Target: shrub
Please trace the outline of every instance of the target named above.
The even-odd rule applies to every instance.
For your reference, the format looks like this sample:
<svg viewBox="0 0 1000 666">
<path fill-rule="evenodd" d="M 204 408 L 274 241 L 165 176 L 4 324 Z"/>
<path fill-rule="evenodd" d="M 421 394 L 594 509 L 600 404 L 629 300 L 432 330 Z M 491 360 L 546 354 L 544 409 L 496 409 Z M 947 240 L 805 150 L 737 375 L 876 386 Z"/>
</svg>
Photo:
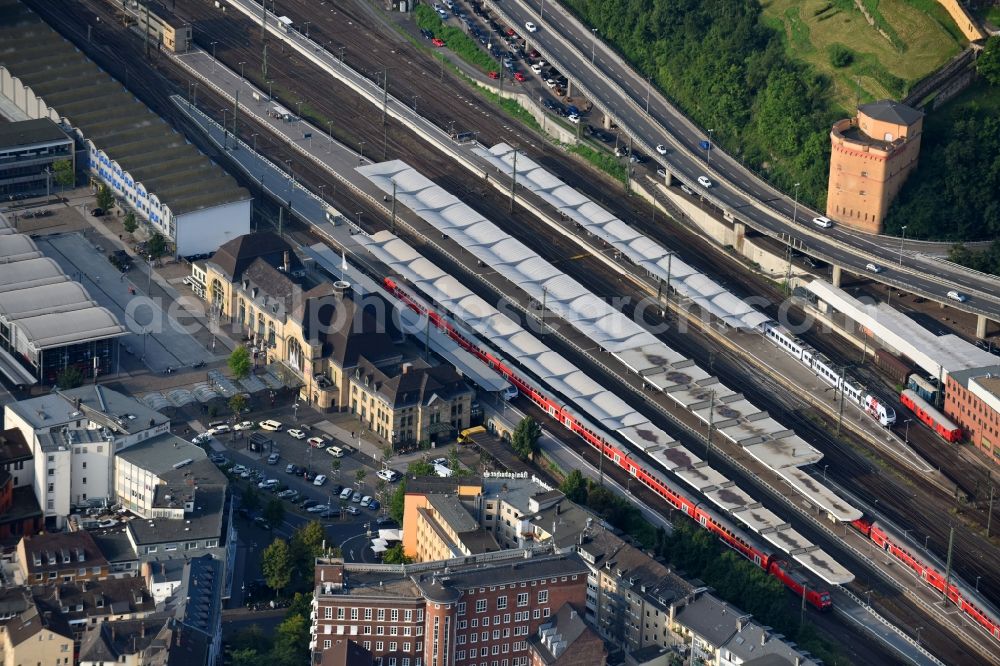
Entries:
<svg viewBox="0 0 1000 666">
<path fill-rule="evenodd" d="M 854 62 L 854 53 L 848 48 L 841 44 L 832 44 L 829 48 L 829 56 L 831 65 L 836 68 L 843 68 L 848 66 Z"/>
</svg>

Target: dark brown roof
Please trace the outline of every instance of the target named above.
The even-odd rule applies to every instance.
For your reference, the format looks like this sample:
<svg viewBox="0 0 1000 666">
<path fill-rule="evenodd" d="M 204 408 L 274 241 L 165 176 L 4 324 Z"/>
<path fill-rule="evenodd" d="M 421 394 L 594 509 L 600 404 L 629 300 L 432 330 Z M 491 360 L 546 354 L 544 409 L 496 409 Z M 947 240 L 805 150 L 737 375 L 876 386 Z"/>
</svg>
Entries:
<svg viewBox="0 0 1000 666">
<path fill-rule="evenodd" d="M 72 639 L 73 635 L 66 619 L 58 613 L 46 612 L 31 606 L 28 611 L 7 623 L 6 630 L 11 644 L 16 646 L 38 634 L 40 630 L 47 629 L 68 639 Z"/>
<path fill-rule="evenodd" d="M 924 113 L 901 103 L 891 100 L 882 100 L 858 106 L 859 111 L 872 118 L 886 122 L 903 125 L 912 125 L 921 119 Z"/>
<path fill-rule="evenodd" d="M 31 450 L 19 429 L 8 429 L 0 432 L 0 465 L 30 460 L 32 459 Z"/>
<path fill-rule="evenodd" d="M 23 537 L 25 556 L 24 565 L 29 574 L 80 568 L 107 567 L 108 562 L 89 533 L 84 530 L 73 532 L 53 532 Z M 54 563 L 49 564 L 53 557 Z"/>
<path fill-rule="evenodd" d="M 118 579 L 106 579 L 98 581 L 84 581 L 32 586 L 32 594 L 35 602 L 39 609 L 62 615 L 67 621 L 78 622 L 92 618 L 102 619 L 104 616 L 153 612 L 155 605 L 145 586 L 145 582 L 142 576 Z M 63 607 L 69 610 L 63 612 Z"/>
<path fill-rule="evenodd" d="M 432 367 L 414 368 L 401 372 L 389 378 L 382 384 L 380 391 L 394 408 L 399 408 L 417 404 L 426 405 L 437 395 L 444 399 L 449 399 L 471 390 L 463 379 L 452 366 L 442 365 Z"/>
<path fill-rule="evenodd" d="M 47 118 L 41 118 L 8 123 L 0 123 L 0 146 L 5 148 L 31 145 L 39 143 L 46 143 L 54 141 L 64 141 L 68 142 L 72 141 L 54 122 Z"/>
<path fill-rule="evenodd" d="M 328 357 L 342 368 L 352 368 L 359 365 L 362 357 L 376 366 L 401 358 L 395 343 L 402 339 L 402 334 L 387 315 L 392 309 L 381 297 L 373 301 L 367 300 L 359 307 L 351 296 L 343 297 L 327 289 L 310 291 L 302 306 L 300 318 L 306 340 L 323 343 L 323 356 Z"/>
<path fill-rule="evenodd" d="M 276 267 L 283 264 L 284 258 L 284 252 L 288 251 L 290 260 L 296 270 L 302 266 L 289 245 L 282 237 L 270 232 L 259 232 L 238 237 L 223 244 L 208 261 L 217 265 L 232 281 L 237 282 L 242 278 L 244 272 L 256 259 L 261 258 L 269 264 Z"/>
</svg>

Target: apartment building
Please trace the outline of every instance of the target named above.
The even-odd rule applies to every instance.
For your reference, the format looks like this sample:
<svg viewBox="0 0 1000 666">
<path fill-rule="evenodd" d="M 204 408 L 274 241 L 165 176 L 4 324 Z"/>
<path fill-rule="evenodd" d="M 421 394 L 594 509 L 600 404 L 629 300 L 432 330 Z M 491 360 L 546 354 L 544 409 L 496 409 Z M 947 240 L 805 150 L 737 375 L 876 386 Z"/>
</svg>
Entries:
<svg viewBox="0 0 1000 666">
<path fill-rule="evenodd" d="M 16 550 L 18 567 L 26 583 L 33 584 L 87 580 L 101 580 L 109 576 L 109 563 L 88 531 L 80 530 L 73 532 L 53 532 L 23 537 L 18 544 Z"/>
<path fill-rule="evenodd" d="M 335 649 L 334 642 L 346 638 L 372 654 L 374 663 L 383 666 L 467 666 L 497 661 L 500 666 L 528 666 L 531 660 L 528 641 L 567 604 L 581 608 L 585 598 L 587 566 L 578 557 L 540 549 L 502 552 L 417 565 L 353 565 L 334 558 L 317 559 L 312 634 L 315 659 L 322 660 L 324 651 Z"/>
<path fill-rule="evenodd" d="M 135 444 L 169 432 L 169 420 L 164 415 L 149 408 L 136 399 L 98 385 L 89 385 L 65 391 L 60 391 L 5 405 L 4 421 L 8 428 L 18 431 L 32 453 L 32 470 L 23 474 L 23 481 L 32 483 L 35 496 L 47 522 L 60 529 L 64 526 L 67 518 L 76 509 L 106 502 L 113 497 L 112 467 L 115 454 Z"/>
</svg>

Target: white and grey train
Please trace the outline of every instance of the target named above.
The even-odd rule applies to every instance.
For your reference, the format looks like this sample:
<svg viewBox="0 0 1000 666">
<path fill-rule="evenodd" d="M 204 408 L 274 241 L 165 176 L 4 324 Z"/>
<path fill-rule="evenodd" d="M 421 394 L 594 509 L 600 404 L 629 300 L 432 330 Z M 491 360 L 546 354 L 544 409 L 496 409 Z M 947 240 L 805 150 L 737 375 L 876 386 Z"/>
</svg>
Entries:
<svg viewBox="0 0 1000 666">
<path fill-rule="evenodd" d="M 807 366 L 824 381 L 838 390 L 843 391 L 844 399 L 852 402 L 865 411 L 883 426 L 892 426 L 896 420 L 895 411 L 872 394 L 867 392 L 866 388 L 852 379 L 836 367 L 830 359 L 793 335 L 786 329 L 773 320 L 760 325 L 761 331 L 769 341 Z"/>
</svg>

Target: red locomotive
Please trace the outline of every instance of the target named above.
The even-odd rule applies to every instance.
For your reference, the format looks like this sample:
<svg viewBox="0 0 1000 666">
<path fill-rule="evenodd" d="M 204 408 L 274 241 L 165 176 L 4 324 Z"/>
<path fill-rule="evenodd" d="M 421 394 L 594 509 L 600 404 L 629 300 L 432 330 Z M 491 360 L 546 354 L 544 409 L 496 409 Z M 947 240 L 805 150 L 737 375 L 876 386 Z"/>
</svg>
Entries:
<svg viewBox="0 0 1000 666">
<path fill-rule="evenodd" d="M 948 442 L 959 442 L 962 437 L 962 430 L 948 418 L 927 402 L 914 391 L 910 389 L 904 389 L 900 395 L 901 403 L 915 413 L 918 419 L 927 425 Z"/>
</svg>

